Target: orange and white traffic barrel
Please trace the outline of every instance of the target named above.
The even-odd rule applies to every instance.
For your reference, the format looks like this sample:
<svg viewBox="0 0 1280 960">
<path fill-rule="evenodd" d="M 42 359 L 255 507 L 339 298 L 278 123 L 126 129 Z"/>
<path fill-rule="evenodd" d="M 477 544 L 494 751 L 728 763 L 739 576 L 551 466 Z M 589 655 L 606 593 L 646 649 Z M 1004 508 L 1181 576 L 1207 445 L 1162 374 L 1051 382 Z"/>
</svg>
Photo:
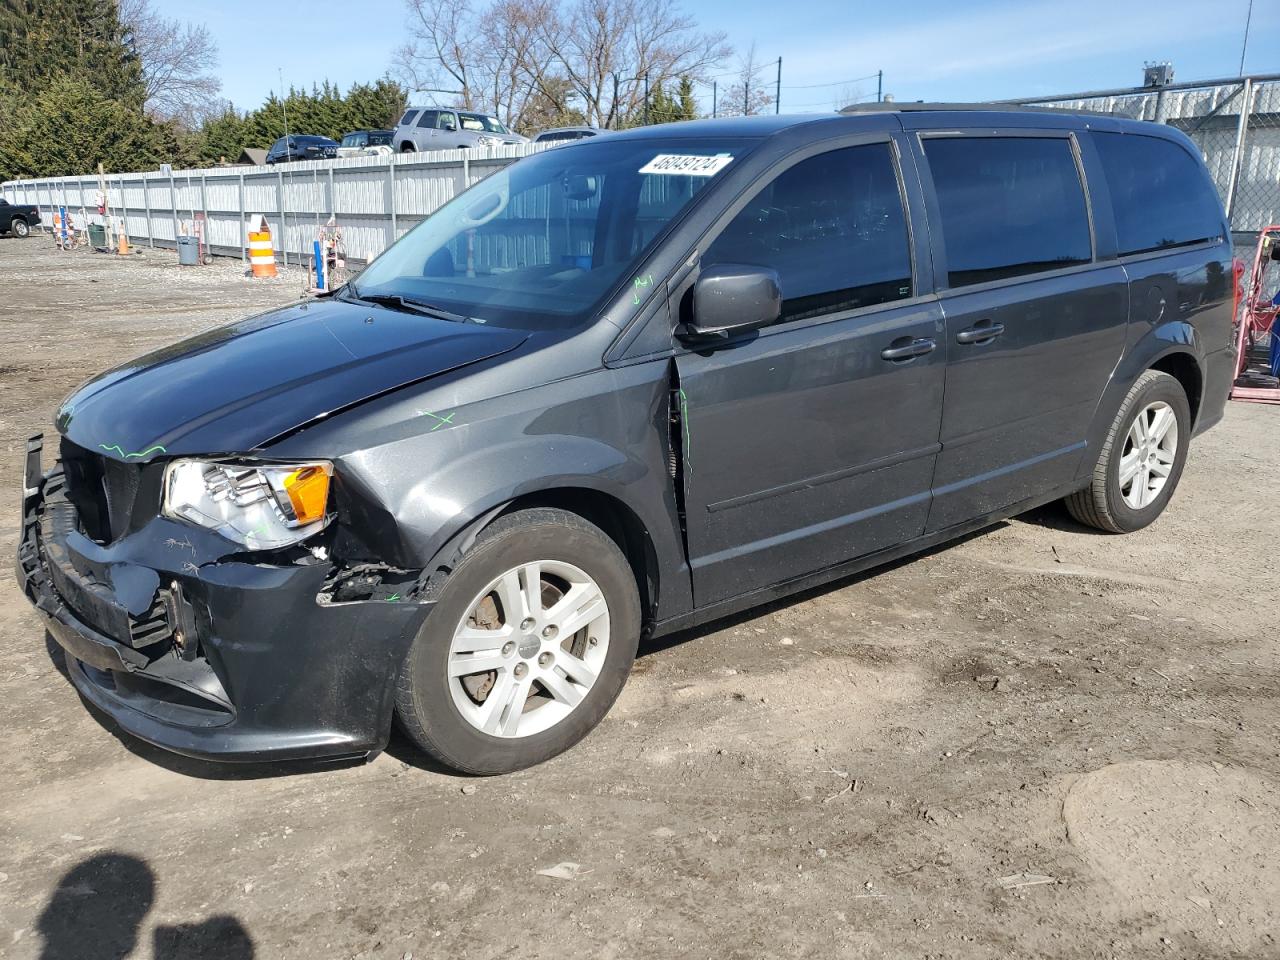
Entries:
<svg viewBox="0 0 1280 960">
<path fill-rule="evenodd" d="M 248 234 L 248 255 L 252 276 L 256 278 L 277 277 L 277 270 L 270 230 L 263 215 L 255 215 L 250 222 Z"/>
</svg>

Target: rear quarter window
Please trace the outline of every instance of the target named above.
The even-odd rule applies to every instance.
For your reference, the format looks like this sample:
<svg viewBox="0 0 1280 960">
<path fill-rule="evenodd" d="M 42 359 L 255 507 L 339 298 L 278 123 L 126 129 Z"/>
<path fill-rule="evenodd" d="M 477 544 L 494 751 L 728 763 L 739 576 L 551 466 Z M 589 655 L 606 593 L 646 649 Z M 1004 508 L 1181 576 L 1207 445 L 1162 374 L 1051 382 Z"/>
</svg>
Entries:
<svg viewBox="0 0 1280 960">
<path fill-rule="evenodd" d="M 413 123 L 419 112 L 411 109 L 406 111 L 400 120 L 400 125 L 407 126 Z"/>
<path fill-rule="evenodd" d="M 1092 240 L 1085 197 L 1071 141 L 1058 137 L 926 137 L 924 147 L 940 207 L 950 287 L 959 287 L 1090 262 L 1092 258 Z"/>
<path fill-rule="evenodd" d="M 1219 198 L 1199 160 L 1177 143 L 1163 138 L 1135 134 L 1094 132 L 1093 137 L 1099 153 L 1114 209 L 1119 251 L 1121 255 L 1157 251 L 1221 238 L 1224 231 L 1224 214 Z"/>
</svg>

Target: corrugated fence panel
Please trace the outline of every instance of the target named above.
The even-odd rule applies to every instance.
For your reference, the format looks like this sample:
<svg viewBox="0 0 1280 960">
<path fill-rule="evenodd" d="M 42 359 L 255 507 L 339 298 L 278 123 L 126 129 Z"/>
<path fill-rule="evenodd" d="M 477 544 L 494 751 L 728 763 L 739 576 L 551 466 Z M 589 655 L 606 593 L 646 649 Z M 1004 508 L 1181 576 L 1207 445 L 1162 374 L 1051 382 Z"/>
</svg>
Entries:
<svg viewBox="0 0 1280 960">
<path fill-rule="evenodd" d="M 242 256 L 246 220 L 254 214 L 264 214 L 272 230 L 278 257 L 294 262 L 310 255 L 317 228 L 333 215 L 344 233 L 349 259 L 365 263 L 385 249 L 395 236 L 402 235 L 461 191 L 522 156 L 547 148 L 522 145 L 485 151 L 456 151 L 301 162 L 270 168 L 219 168 L 105 175 L 110 212 L 121 223 L 134 245 L 175 246 L 175 229 L 188 231 L 197 214 L 207 214 L 206 239 L 215 254 Z M 48 212 L 65 203 L 77 228 L 99 220 L 95 209 L 99 185 L 97 176 L 6 182 L 0 189 L 11 202 L 33 203 Z M 514 250 L 494 255 L 523 256 L 523 251 Z M 53 217 L 43 217 L 47 228 Z"/>
</svg>

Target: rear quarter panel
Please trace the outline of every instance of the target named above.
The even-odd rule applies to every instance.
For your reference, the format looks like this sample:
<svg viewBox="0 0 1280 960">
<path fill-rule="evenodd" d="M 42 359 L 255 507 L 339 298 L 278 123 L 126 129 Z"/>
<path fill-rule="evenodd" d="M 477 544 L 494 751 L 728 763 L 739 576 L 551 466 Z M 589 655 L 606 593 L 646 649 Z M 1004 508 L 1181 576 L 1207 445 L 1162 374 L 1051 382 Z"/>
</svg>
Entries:
<svg viewBox="0 0 1280 960">
<path fill-rule="evenodd" d="M 1174 252 L 1128 257 L 1122 262 L 1130 281 L 1130 317 L 1123 356 L 1102 396 L 1090 430 L 1088 444 L 1094 455 L 1082 458 L 1080 478 L 1087 476 L 1123 399 L 1136 379 L 1145 371 L 1173 354 L 1185 354 L 1196 361 L 1200 382 L 1189 399 L 1196 417 L 1193 432 L 1200 432 L 1220 420 L 1234 369 L 1234 348 L 1232 342 L 1232 250 L 1228 241 Z"/>
</svg>

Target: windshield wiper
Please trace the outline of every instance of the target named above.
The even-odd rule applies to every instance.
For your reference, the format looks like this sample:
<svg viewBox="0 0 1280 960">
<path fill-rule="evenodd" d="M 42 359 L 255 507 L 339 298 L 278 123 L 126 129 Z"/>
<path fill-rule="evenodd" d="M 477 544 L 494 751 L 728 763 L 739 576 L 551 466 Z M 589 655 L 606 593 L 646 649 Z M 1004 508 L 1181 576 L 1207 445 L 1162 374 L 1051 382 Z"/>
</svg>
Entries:
<svg viewBox="0 0 1280 960">
<path fill-rule="evenodd" d="M 359 300 L 390 308 L 422 315 L 457 323 L 471 323 L 471 318 L 445 310 L 437 306 L 408 298 L 398 294 L 372 294 L 356 293 L 352 291 L 353 295 Z"/>
</svg>

